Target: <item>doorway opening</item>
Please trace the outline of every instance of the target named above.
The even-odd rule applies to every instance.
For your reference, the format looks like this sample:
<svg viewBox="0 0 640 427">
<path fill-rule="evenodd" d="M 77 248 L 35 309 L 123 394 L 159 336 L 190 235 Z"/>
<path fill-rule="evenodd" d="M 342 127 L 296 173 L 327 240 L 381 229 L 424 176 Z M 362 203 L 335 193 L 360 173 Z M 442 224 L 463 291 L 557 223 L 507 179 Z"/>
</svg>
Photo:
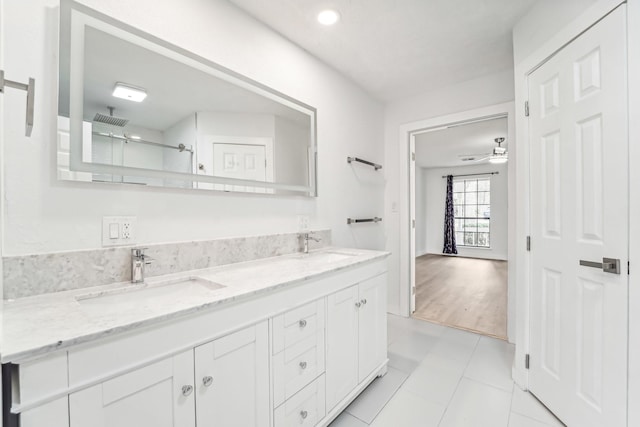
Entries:
<svg viewBox="0 0 640 427">
<path fill-rule="evenodd" d="M 508 127 L 506 115 L 499 115 L 412 133 L 414 173 L 413 197 L 414 201 L 415 301 L 412 317 L 507 340 L 507 316 L 508 294 L 507 268 L 508 226 Z"/>
</svg>

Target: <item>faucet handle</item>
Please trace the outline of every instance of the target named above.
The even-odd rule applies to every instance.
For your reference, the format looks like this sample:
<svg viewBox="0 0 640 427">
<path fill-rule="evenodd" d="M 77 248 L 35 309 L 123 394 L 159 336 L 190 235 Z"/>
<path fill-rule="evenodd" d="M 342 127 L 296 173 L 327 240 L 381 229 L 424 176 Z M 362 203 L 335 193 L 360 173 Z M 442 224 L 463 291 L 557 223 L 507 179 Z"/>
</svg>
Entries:
<svg viewBox="0 0 640 427">
<path fill-rule="evenodd" d="M 145 256 L 144 250 L 145 252 L 148 248 L 144 247 L 146 248 L 132 248 L 131 251 L 133 257 L 138 257 Z"/>
</svg>

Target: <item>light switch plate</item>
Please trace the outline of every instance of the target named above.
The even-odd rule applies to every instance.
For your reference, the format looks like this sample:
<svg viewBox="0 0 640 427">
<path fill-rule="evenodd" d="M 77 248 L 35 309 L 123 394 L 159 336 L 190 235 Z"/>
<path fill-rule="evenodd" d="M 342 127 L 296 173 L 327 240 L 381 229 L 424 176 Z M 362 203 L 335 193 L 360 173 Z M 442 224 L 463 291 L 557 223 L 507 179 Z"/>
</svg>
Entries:
<svg viewBox="0 0 640 427">
<path fill-rule="evenodd" d="M 131 245 L 136 243 L 136 226 L 137 218 L 134 216 L 103 216 L 102 231 L 102 247 Z"/>
</svg>

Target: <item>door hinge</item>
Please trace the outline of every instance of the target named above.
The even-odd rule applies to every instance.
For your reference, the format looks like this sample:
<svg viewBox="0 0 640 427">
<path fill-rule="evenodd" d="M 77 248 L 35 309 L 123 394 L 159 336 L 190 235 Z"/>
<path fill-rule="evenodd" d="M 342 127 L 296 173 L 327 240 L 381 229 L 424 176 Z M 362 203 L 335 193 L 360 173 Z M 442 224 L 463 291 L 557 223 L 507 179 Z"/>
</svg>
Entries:
<svg viewBox="0 0 640 427">
<path fill-rule="evenodd" d="M 524 107 L 525 117 L 529 117 L 530 113 L 529 108 L 529 101 L 525 101 Z"/>
<path fill-rule="evenodd" d="M 415 152 L 412 152 L 411 155 L 411 160 L 414 161 L 415 161 Z"/>
<path fill-rule="evenodd" d="M 528 236 L 526 238 L 526 249 L 527 251 L 531 251 L 531 238 L 532 237 Z"/>
<path fill-rule="evenodd" d="M 531 355 L 527 354 L 525 356 L 525 369 L 527 369 L 527 371 L 530 367 L 530 356 Z"/>
<path fill-rule="evenodd" d="M 416 224 L 415 219 L 412 219 L 412 228 L 415 228 Z"/>
<path fill-rule="evenodd" d="M 628 261 L 627 265 L 628 275 L 630 275 L 630 261 Z"/>
</svg>

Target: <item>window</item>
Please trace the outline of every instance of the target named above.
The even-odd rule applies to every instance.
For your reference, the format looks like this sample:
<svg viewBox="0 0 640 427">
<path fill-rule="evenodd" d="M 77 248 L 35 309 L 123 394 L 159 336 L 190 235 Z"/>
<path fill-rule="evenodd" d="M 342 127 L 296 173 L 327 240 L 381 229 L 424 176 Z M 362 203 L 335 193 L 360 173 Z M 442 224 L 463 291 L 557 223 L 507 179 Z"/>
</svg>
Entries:
<svg viewBox="0 0 640 427">
<path fill-rule="evenodd" d="M 453 197 L 454 209 L 456 241 L 457 246 L 478 247 L 490 248 L 490 178 L 480 178 L 478 179 L 465 179 L 455 180 L 453 184 Z"/>
</svg>

